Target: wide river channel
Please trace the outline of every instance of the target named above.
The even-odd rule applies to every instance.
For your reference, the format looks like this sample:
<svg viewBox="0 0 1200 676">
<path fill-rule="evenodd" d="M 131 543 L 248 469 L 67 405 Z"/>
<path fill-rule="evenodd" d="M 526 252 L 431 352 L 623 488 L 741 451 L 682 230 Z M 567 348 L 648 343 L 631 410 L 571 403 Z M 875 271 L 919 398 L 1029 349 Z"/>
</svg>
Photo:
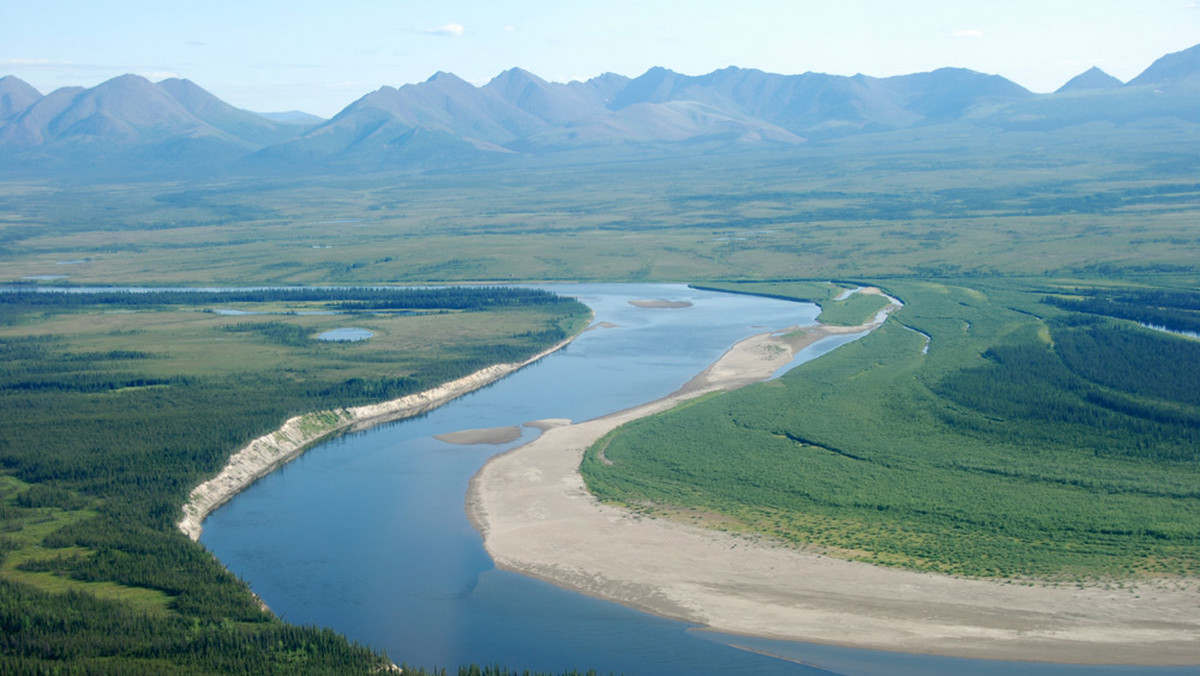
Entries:
<svg viewBox="0 0 1200 676">
<path fill-rule="evenodd" d="M 632 675 L 777 674 L 1184 674 L 1185 670 L 1033 664 L 916 656 L 721 635 L 605 602 L 495 568 L 463 509 L 469 480 L 490 457 L 533 439 L 537 431 L 527 427 L 521 440 L 503 445 L 454 445 L 433 439 L 435 435 L 469 429 L 509 426 L 546 418 L 591 419 L 667 395 L 705 368 L 738 340 L 760 332 L 813 323 L 819 309 L 810 304 L 694 290 L 681 285 L 591 284 L 545 287 L 578 298 L 595 310 L 595 325 L 566 348 L 490 386 L 456 400 L 424 416 L 329 440 L 255 484 L 208 517 L 201 541 L 287 622 L 330 627 L 354 640 L 386 651 L 395 662 L 451 669 L 468 662 L 551 672 L 575 669 Z M 796 361 L 814 358 L 850 339 L 837 337 L 807 348 Z M 635 307 L 629 300 L 680 300 L 692 305 L 674 309 Z"/>
</svg>

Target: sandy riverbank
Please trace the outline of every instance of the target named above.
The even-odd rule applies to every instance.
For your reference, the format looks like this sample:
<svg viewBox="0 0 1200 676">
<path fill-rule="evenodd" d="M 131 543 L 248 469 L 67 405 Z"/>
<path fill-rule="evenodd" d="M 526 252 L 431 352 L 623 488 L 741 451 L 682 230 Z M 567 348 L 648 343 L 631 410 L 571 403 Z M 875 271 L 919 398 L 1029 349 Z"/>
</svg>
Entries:
<svg viewBox="0 0 1200 676">
<path fill-rule="evenodd" d="M 730 633 L 894 651 L 993 659 L 1155 665 L 1200 664 L 1200 591 L 1194 583 L 1144 583 L 1135 588 L 1041 586 L 963 579 L 871 566 L 661 519 L 646 518 L 598 502 L 585 488 L 577 469 L 585 449 L 606 432 L 626 422 L 664 410 L 704 392 L 733 389 L 769 377 L 797 351 L 826 334 L 848 330 L 824 326 L 785 338 L 764 334 L 743 341 L 680 390 L 660 400 L 594 420 L 547 429 L 538 440 L 490 460 L 472 480 L 466 508 L 497 565 L 594 596 Z"/>
<path fill-rule="evenodd" d="M 570 338 L 523 362 L 494 365 L 432 389 L 383 403 L 311 413 L 289 419 L 279 430 L 256 439 L 235 453 L 218 475 L 193 489 L 177 527 L 192 540 L 199 540 L 204 519 L 214 510 L 259 479 L 295 458 L 317 442 L 343 431 L 360 431 L 376 425 L 421 414 L 495 381 L 570 344 Z M 481 443 L 474 438 L 481 434 L 495 437 L 500 433 L 493 430 L 476 430 L 459 433 L 458 443 Z M 519 429 L 513 428 L 516 432 L 512 439 L 519 438 Z"/>
</svg>

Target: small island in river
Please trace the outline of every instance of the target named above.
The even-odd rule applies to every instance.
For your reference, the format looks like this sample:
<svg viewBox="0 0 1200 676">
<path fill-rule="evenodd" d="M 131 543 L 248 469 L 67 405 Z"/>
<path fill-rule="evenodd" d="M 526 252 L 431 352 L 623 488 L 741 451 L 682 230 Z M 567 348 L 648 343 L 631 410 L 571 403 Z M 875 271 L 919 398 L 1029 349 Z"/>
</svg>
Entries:
<svg viewBox="0 0 1200 676">
<path fill-rule="evenodd" d="M 653 300 L 630 300 L 629 304 L 639 308 L 652 309 L 681 309 L 691 307 L 692 303 L 688 301 L 675 301 L 664 299 L 655 299 Z"/>
</svg>

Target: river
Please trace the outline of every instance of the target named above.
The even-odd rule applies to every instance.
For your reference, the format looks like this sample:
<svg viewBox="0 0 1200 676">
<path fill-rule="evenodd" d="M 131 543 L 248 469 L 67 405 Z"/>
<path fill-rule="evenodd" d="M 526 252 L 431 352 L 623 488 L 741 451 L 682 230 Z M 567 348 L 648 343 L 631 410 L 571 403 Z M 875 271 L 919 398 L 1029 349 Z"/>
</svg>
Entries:
<svg viewBox="0 0 1200 676">
<path fill-rule="evenodd" d="M 352 639 L 386 651 L 396 662 L 453 668 L 468 662 L 545 671 L 580 669 L 629 674 L 1025 674 L 1184 674 L 1186 670 L 1027 664 L 917 656 L 725 636 L 645 614 L 495 568 L 466 517 L 463 505 L 469 479 L 491 456 L 531 440 L 537 432 L 525 427 L 521 439 L 507 444 L 452 445 L 433 436 L 468 429 L 510 426 L 547 418 L 589 419 L 664 396 L 678 388 L 741 338 L 769 330 L 812 323 L 819 311 L 814 305 L 694 290 L 681 285 L 590 284 L 545 287 L 583 300 L 596 312 L 596 325 L 564 349 L 500 381 L 420 417 L 327 441 L 251 487 L 208 517 L 201 541 L 233 572 L 244 579 L 276 613 L 289 622 L 330 627 Z M 630 300 L 667 300 L 686 307 L 635 307 Z M 848 338 L 838 337 L 804 355 L 812 359 Z"/>
</svg>

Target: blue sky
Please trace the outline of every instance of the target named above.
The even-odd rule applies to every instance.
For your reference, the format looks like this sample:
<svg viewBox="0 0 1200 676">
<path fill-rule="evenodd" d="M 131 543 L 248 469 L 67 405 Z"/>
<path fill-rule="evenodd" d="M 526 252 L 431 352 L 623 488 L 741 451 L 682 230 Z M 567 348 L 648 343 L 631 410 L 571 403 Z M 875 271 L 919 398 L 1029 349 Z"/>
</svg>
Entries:
<svg viewBox="0 0 1200 676">
<path fill-rule="evenodd" d="M 794 0 L 788 1 L 544 0 L 408 2 L 394 1 L 161 0 L 6 0 L 0 30 L 0 74 L 14 74 L 46 93 L 61 86 L 91 86 L 126 72 L 151 78 L 186 77 L 236 106 L 259 111 L 303 110 L 328 117 L 370 90 L 422 81 L 441 69 L 480 85 L 507 68 L 518 66 L 550 80 L 584 79 L 609 71 L 633 77 L 656 65 L 694 76 L 730 65 L 788 74 L 811 71 L 835 74 L 886 76 L 953 66 L 1002 75 L 1034 91 L 1050 91 L 1093 65 L 1127 81 L 1160 56 L 1200 44 L 1200 0 Z"/>
</svg>

